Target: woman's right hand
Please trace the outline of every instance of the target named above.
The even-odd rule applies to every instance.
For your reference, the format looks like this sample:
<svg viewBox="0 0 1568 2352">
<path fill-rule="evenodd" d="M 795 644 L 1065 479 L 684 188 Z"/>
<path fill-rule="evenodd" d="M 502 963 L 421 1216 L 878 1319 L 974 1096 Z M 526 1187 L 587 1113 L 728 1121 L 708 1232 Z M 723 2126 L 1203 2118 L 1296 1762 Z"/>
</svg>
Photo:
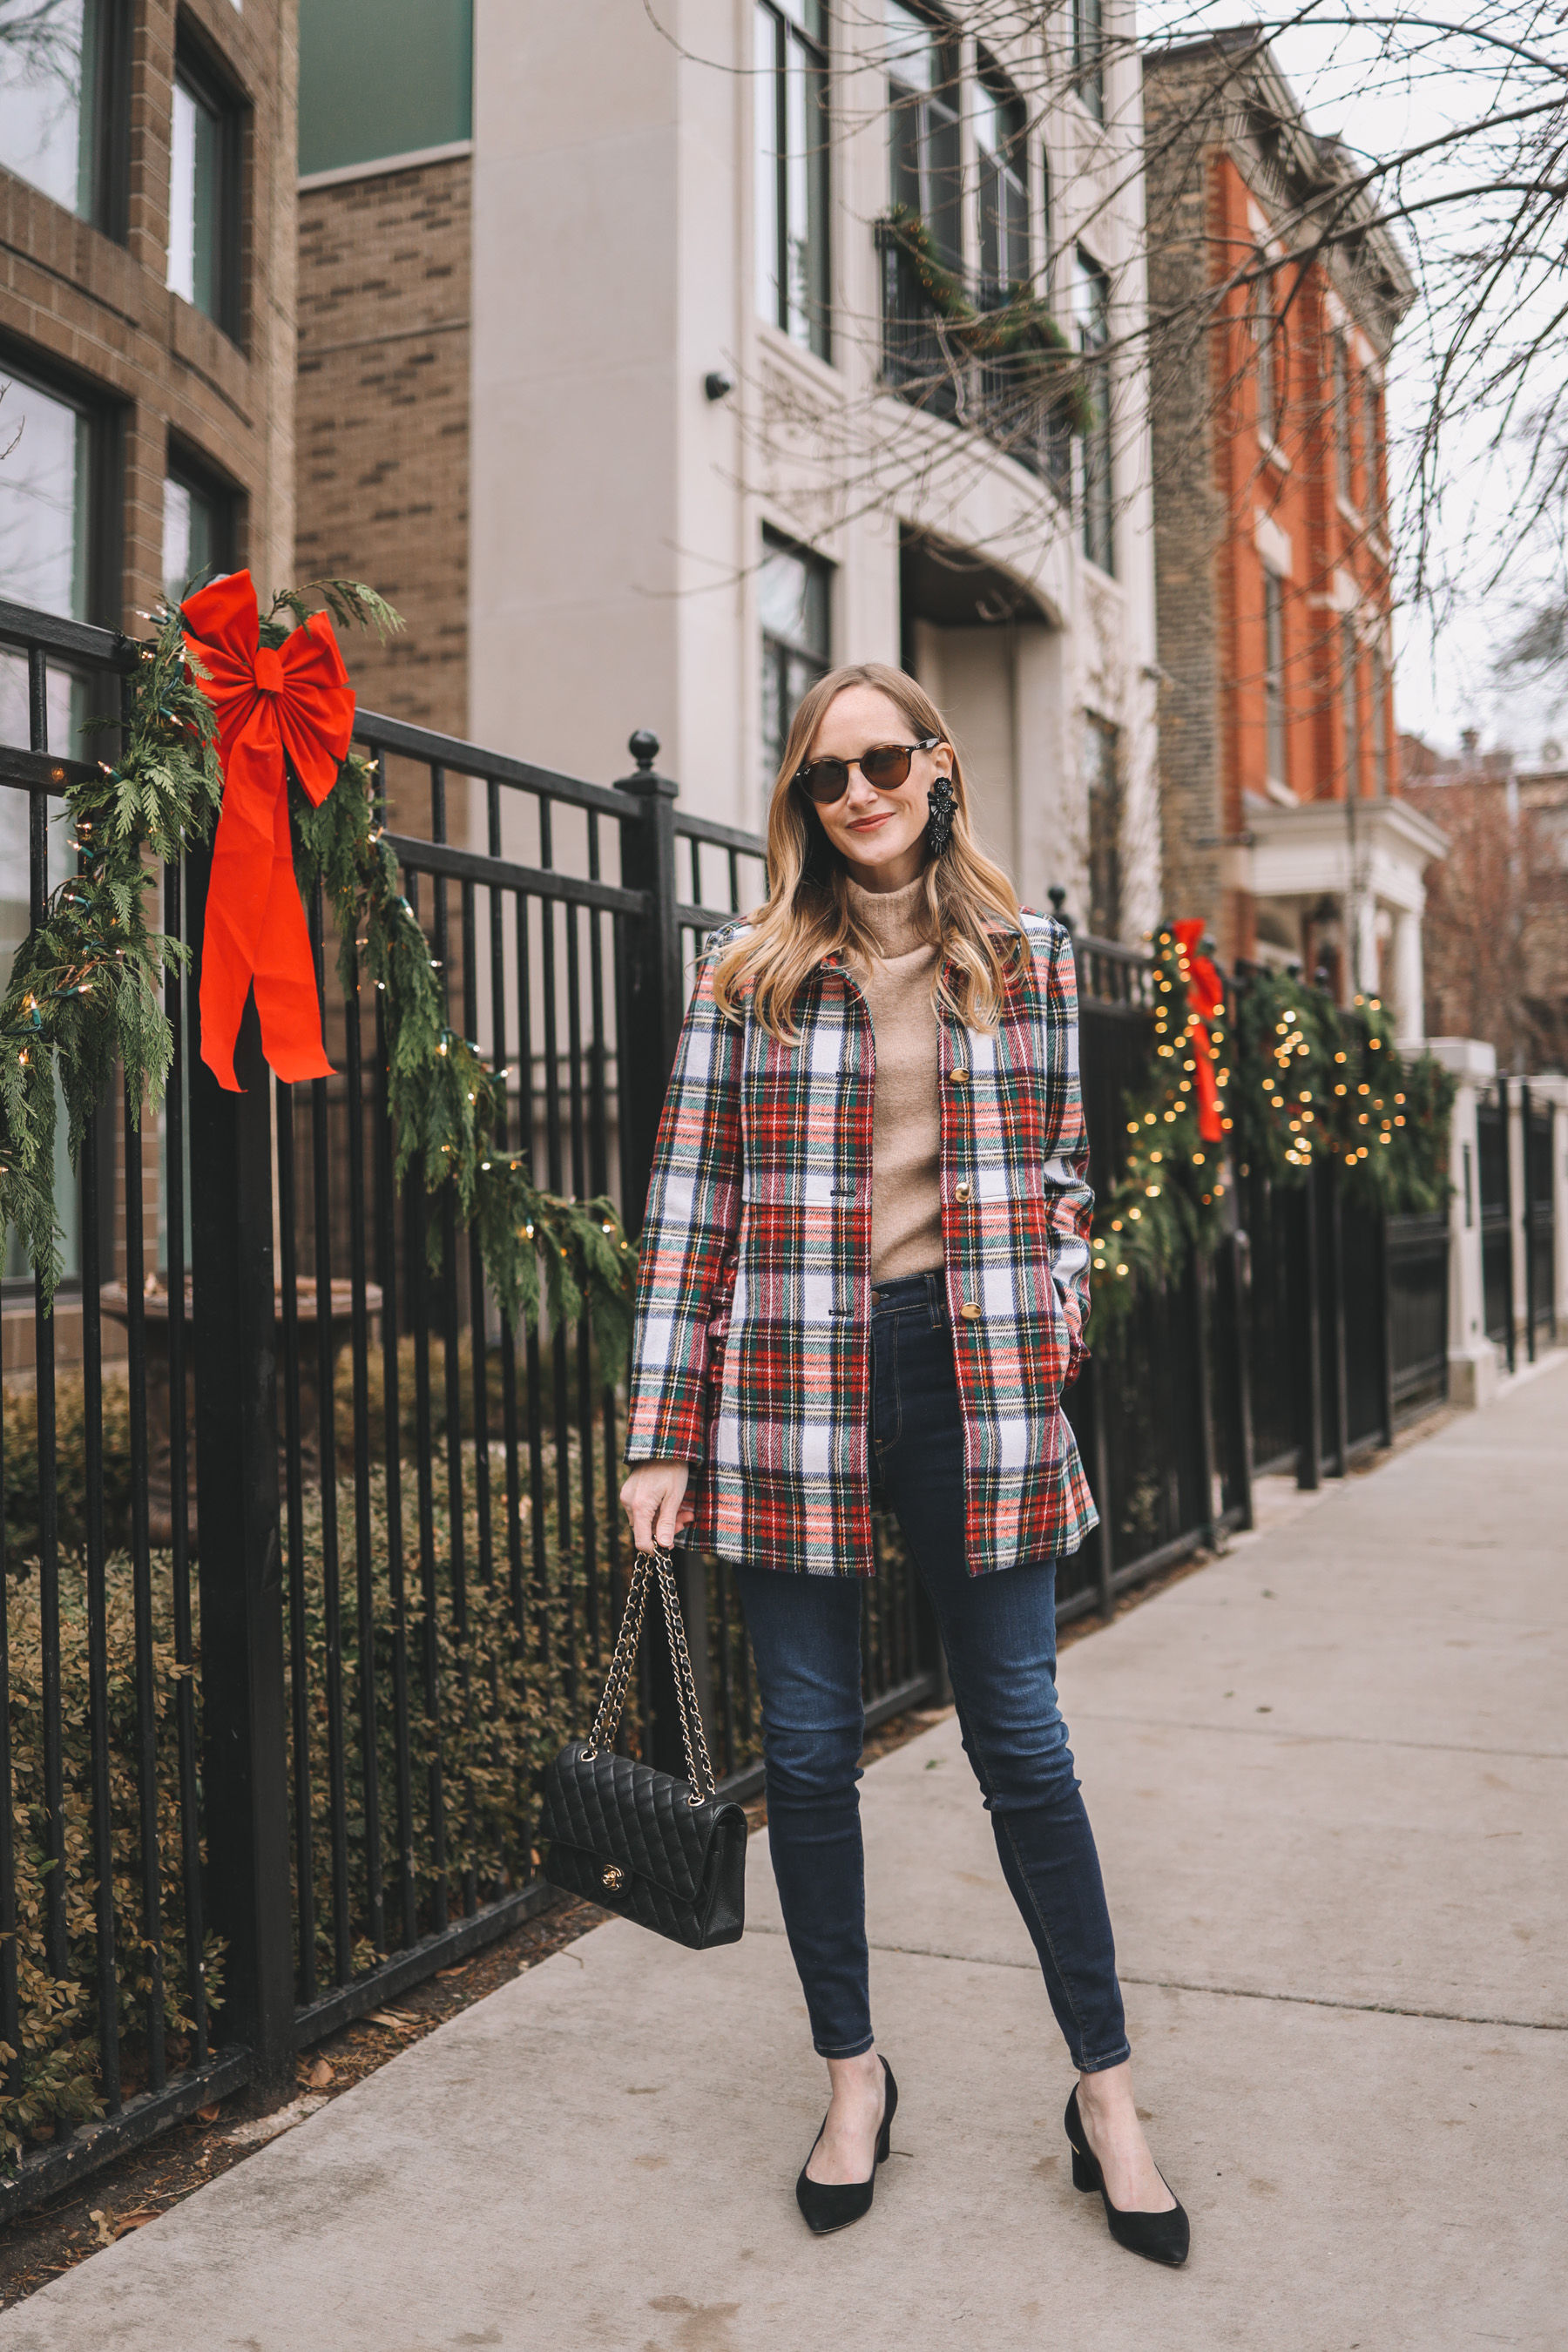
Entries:
<svg viewBox="0 0 1568 2352">
<path fill-rule="evenodd" d="M 695 1504 L 687 1495 L 691 1465 L 679 1461 L 641 1463 L 631 1470 L 619 1495 L 631 1524 L 634 1543 L 637 1551 L 672 1548 L 679 1529 L 689 1524 L 695 1517 Z"/>
</svg>

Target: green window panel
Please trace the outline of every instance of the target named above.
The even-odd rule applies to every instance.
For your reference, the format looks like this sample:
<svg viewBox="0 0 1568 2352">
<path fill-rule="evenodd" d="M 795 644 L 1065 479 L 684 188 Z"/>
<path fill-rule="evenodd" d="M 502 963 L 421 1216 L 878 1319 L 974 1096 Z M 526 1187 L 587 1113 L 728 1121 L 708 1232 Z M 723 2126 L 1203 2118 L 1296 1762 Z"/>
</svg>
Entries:
<svg viewBox="0 0 1568 2352">
<path fill-rule="evenodd" d="M 455 142 L 471 137 L 473 59 L 472 0 L 300 0 L 299 170 L 303 176 Z"/>
</svg>

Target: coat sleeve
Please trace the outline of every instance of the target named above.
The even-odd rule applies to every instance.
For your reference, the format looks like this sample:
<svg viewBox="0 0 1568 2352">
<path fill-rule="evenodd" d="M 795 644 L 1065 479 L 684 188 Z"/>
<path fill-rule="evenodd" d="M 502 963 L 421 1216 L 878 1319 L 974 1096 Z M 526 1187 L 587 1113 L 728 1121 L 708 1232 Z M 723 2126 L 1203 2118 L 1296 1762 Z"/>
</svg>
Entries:
<svg viewBox="0 0 1568 2352">
<path fill-rule="evenodd" d="M 1089 1144 L 1081 1101 L 1076 970 L 1070 938 L 1061 926 L 1052 923 L 1049 961 L 1044 973 L 1043 1005 L 1048 1098 L 1050 1116 L 1044 1174 L 1053 1277 L 1072 1344 L 1067 1378 L 1074 1379 L 1085 1351 L 1084 1335 L 1090 1309 L 1089 1243 L 1094 1196 L 1089 1182 Z"/>
<path fill-rule="evenodd" d="M 709 1328 L 714 1293 L 738 1230 L 741 1205 L 742 1127 L 740 1113 L 741 1027 L 721 1014 L 712 998 L 712 976 L 718 955 L 711 939 L 699 968 L 694 993 L 682 1028 L 658 1130 L 640 1244 L 625 1458 L 630 1464 L 651 1460 L 702 1461 L 706 1453 Z"/>
</svg>

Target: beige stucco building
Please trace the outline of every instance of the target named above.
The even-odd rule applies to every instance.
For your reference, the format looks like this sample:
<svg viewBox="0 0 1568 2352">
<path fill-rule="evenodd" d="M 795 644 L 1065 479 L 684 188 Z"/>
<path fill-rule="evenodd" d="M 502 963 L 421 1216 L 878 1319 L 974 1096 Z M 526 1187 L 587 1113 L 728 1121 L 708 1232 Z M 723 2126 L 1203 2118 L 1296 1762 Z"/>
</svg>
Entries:
<svg viewBox="0 0 1568 2352">
<path fill-rule="evenodd" d="M 397 710 L 536 760 L 603 779 L 624 772 L 631 728 L 652 726 L 686 803 L 728 823 L 759 824 L 788 707 L 821 667 L 850 657 L 905 661 L 947 709 L 972 768 L 986 836 L 1034 903 L 1060 883 L 1077 917 L 1135 938 L 1158 911 L 1152 562 L 1142 382 L 1131 362 L 1142 313 L 1136 70 L 1115 48 L 1075 60 L 1032 33 L 990 55 L 951 16 L 896 6 L 819 11 L 812 0 L 676 0 L 651 15 L 634 1 L 480 0 L 419 12 L 420 79 L 441 102 L 366 115 L 305 2 L 302 16 L 300 568 L 361 569 L 410 609 L 413 628 L 363 689 Z M 1048 426 L 931 311 L 886 226 L 900 199 L 970 303 L 984 310 L 1026 284 L 1059 319 L 1095 411 L 1088 437 Z M 471 41 L 472 113 L 453 102 Z"/>
</svg>

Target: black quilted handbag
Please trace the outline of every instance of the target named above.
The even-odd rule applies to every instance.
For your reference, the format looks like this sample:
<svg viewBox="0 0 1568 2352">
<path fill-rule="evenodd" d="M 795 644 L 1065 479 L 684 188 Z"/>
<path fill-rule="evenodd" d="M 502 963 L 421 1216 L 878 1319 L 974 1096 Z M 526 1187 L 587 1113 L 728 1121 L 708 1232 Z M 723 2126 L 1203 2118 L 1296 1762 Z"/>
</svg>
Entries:
<svg viewBox="0 0 1568 2352">
<path fill-rule="evenodd" d="M 670 1556 L 658 1549 L 637 1555 L 603 1698 L 587 1740 L 567 1742 L 544 1776 L 540 1836 L 549 1843 L 543 1875 L 552 1884 L 694 1949 L 737 1941 L 743 1932 L 746 1821 L 740 1804 L 718 1799 L 700 1714 Z M 649 1586 L 657 1578 L 668 1634 L 689 1778 L 683 1780 L 614 1752 L 614 1740 L 637 1654 Z"/>
</svg>

